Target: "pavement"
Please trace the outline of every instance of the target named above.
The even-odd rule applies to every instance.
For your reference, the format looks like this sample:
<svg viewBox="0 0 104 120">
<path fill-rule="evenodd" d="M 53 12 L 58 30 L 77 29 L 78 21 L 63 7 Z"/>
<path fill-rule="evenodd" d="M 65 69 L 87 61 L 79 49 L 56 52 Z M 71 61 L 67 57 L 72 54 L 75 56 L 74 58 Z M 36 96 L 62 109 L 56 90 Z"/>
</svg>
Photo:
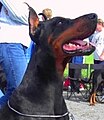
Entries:
<svg viewBox="0 0 104 120">
<path fill-rule="evenodd" d="M 90 106 L 88 101 L 83 101 L 80 99 L 76 100 L 74 97 L 74 96 L 68 100 L 66 96 L 66 95 L 65 91 L 63 94 L 65 101 L 67 105 L 67 107 L 70 113 L 73 114 L 73 115 L 75 119 L 76 120 L 104 120 L 104 103 L 96 103 L 95 106 Z"/>
</svg>

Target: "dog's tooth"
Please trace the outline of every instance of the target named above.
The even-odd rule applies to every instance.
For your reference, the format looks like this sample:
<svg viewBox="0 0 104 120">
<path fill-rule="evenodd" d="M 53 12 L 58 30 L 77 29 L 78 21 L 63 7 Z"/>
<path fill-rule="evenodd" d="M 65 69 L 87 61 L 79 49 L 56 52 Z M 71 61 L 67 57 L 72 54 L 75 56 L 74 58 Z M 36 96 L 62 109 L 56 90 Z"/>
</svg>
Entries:
<svg viewBox="0 0 104 120">
<path fill-rule="evenodd" d="M 73 47 L 76 47 L 75 43 L 74 45 L 73 43 Z"/>
<path fill-rule="evenodd" d="M 73 46 L 73 44 L 69 43 L 69 46 Z"/>
<path fill-rule="evenodd" d="M 78 45 L 75 47 L 79 48 L 81 46 Z"/>
</svg>

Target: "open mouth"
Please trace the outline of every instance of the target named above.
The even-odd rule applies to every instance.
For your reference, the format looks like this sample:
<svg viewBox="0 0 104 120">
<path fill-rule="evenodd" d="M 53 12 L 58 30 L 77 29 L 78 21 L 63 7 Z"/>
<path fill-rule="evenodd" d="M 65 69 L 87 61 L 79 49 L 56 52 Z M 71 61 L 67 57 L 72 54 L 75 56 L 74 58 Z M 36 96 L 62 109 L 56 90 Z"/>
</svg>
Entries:
<svg viewBox="0 0 104 120">
<path fill-rule="evenodd" d="M 63 48 L 64 52 L 69 53 L 78 52 L 76 53 L 81 52 L 87 52 L 91 50 L 94 46 L 95 45 L 91 45 L 93 44 L 82 40 L 71 40 L 70 43 L 65 43 L 63 46 Z"/>
</svg>

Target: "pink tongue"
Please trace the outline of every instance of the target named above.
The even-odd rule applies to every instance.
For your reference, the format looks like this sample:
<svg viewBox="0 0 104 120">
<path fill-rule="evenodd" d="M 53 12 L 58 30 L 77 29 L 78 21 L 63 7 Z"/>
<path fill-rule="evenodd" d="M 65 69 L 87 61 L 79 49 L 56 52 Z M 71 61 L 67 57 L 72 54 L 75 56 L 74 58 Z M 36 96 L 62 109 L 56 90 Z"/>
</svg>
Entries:
<svg viewBox="0 0 104 120">
<path fill-rule="evenodd" d="M 63 49 L 68 50 L 76 50 L 81 49 L 83 48 L 81 47 L 86 45 L 86 42 L 81 40 L 73 40 L 72 42 L 71 40 L 69 44 L 65 44 L 63 47 Z"/>
<path fill-rule="evenodd" d="M 71 51 L 69 50 L 77 50 L 83 48 L 80 46 L 78 46 L 65 44 L 63 47 L 63 49 Z"/>
<path fill-rule="evenodd" d="M 68 50 L 76 50 L 76 46 L 70 46 L 66 44 L 63 46 L 63 49 Z"/>
</svg>

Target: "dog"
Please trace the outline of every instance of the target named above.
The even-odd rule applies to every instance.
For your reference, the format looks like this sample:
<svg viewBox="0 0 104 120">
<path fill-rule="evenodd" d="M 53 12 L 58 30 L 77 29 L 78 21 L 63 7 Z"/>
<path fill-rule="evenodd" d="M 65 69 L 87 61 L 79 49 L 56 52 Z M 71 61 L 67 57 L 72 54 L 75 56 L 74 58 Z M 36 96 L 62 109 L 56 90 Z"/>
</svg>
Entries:
<svg viewBox="0 0 104 120">
<path fill-rule="evenodd" d="M 63 72 L 67 63 L 72 56 L 79 55 L 88 55 L 92 53 L 95 49 L 95 47 L 90 44 L 88 45 L 82 40 L 90 36 L 95 30 L 97 22 L 97 15 L 93 13 L 87 14 L 74 19 L 70 19 L 62 17 L 55 17 L 49 20 L 43 21 L 40 22 L 37 14 L 34 9 L 29 6 L 29 32 L 31 39 L 35 42 L 37 46 L 37 50 L 33 54 L 30 61 L 25 74 L 23 78 L 22 82 L 19 87 L 15 90 L 14 91 L 9 100 L 7 104 L 4 108 L 0 110 L 0 119 L 3 120 L 57 120 L 69 120 L 70 118 L 68 110 L 62 94 L 63 92 Z"/>
<path fill-rule="evenodd" d="M 104 68 L 103 70 L 104 66 L 102 64 L 102 69 L 94 70 L 92 73 L 90 78 L 92 79 L 90 80 L 92 84 L 92 87 L 90 95 L 90 104 L 91 106 L 95 105 L 97 101 L 96 100 L 96 96 L 98 92 L 102 93 L 103 90 L 102 90 L 104 87 Z"/>
</svg>

